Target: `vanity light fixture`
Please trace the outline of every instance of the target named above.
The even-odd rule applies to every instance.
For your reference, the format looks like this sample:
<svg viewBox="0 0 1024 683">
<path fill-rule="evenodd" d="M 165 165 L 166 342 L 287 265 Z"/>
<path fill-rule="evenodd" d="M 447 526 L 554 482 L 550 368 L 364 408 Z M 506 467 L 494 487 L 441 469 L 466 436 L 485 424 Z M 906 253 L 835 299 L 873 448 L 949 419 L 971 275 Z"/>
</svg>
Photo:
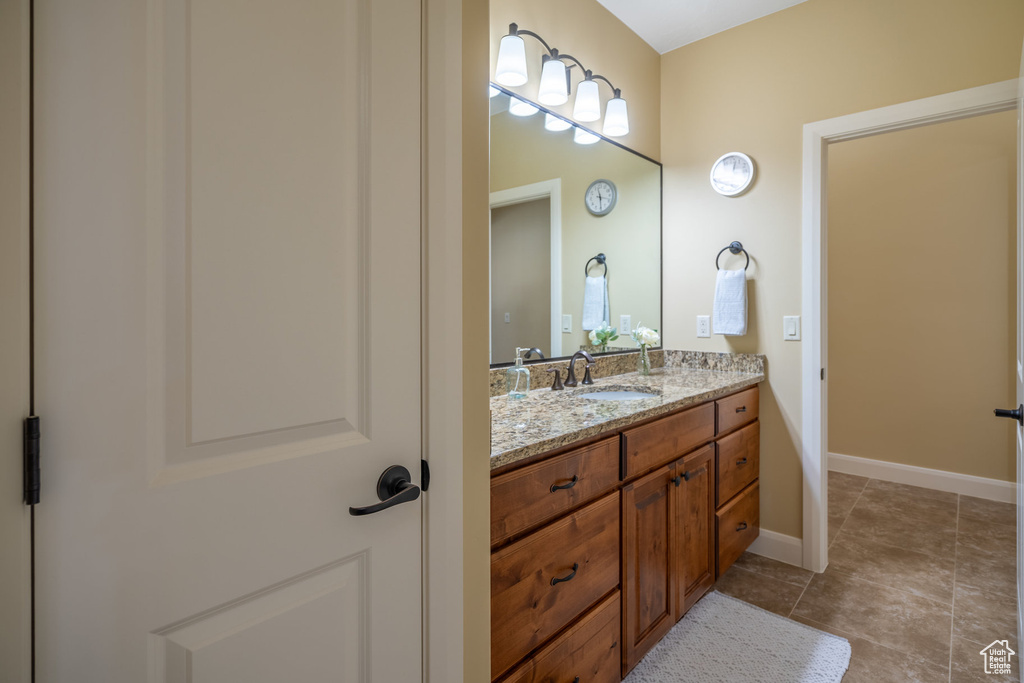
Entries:
<svg viewBox="0 0 1024 683">
<path fill-rule="evenodd" d="M 601 105 L 597 80 L 604 81 L 612 90 L 613 96 L 606 105 L 603 134 L 610 137 L 626 135 L 629 131 L 626 102 L 621 96 L 621 90 L 615 87 L 608 79 L 585 68 L 578 59 L 554 49 L 539 35 L 531 31 L 519 29 L 513 22 L 509 27 L 509 33 L 501 38 L 496 65 L 495 79 L 499 84 L 515 87 L 528 83 L 528 74 L 525 44 L 521 36 L 528 35 L 538 40 L 547 52 L 542 58 L 542 70 L 537 99 L 542 105 L 555 106 L 567 103 L 571 88 L 571 70 L 578 66 L 583 77 L 578 85 L 573 110 L 573 118 L 585 122 L 598 121 L 601 117 Z"/>
<path fill-rule="evenodd" d="M 554 132 L 558 132 L 567 130 L 571 127 L 574 127 L 572 123 L 549 113 L 545 113 L 545 129 Z"/>
<path fill-rule="evenodd" d="M 539 111 L 537 107 L 527 101 L 511 96 L 509 104 L 509 112 L 516 116 L 524 117 L 531 116 Z"/>
<path fill-rule="evenodd" d="M 574 132 L 574 142 L 578 144 L 587 145 L 593 144 L 599 141 L 600 137 L 582 128 L 577 126 Z"/>
</svg>

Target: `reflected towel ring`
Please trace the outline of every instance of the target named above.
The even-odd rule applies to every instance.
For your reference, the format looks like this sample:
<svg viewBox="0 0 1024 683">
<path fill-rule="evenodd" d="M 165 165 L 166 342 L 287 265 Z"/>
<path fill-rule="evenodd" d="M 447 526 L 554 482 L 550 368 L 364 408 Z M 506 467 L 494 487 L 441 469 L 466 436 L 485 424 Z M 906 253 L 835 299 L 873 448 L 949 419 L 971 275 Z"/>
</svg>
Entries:
<svg viewBox="0 0 1024 683">
<path fill-rule="evenodd" d="M 589 276 L 589 271 L 590 263 L 596 260 L 599 264 L 604 266 L 604 276 L 607 277 L 608 273 L 608 266 L 606 262 L 606 257 L 604 253 L 600 253 L 588 260 L 587 264 L 585 266 L 585 276 Z"/>
<path fill-rule="evenodd" d="M 737 241 L 733 241 L 731 244 L 721 250 L 716 257 L 716 269 L 720 270 L 719 261 L 721 255 L 728 250 L 731 254 L 737 255 L 742 252 L 746 258 L 746 263 L 744 267 L 745 272 L 749 266 L 750 260 L 749 253 L 744 249 L 742 244 Z"/>
</svg>

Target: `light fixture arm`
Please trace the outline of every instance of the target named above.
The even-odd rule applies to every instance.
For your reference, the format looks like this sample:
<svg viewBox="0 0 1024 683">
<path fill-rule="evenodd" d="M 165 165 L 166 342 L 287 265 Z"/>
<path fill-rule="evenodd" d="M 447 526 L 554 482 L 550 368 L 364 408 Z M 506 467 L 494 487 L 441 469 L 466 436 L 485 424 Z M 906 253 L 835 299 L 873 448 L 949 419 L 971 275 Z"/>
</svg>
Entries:
<svg viewBox="0 0 1024 683">
<path fill-rule="evenodd" d="M 509 26 L 509 35 L 515 36 L 528 35 L 538 40 L 544 47 L 548 51 L 549 55 L 557 55 L 557 50 L 553 50 L 547 42 L 540 36 L 536 33 L 528 30 L 519 29 L 517 23 L 511 23 Z"/>
<path fill-rule="evenodd" d="M 587 72 L 588 78 L 592 80 L 600 80 L 605 82 L 612 90 L 615 98 L 619 98 L 621 95 L 621 91 L 617 88 L 605 77 L 601 75 L 597 74 L 592 74 L 591 72 Z"/>
</svg>

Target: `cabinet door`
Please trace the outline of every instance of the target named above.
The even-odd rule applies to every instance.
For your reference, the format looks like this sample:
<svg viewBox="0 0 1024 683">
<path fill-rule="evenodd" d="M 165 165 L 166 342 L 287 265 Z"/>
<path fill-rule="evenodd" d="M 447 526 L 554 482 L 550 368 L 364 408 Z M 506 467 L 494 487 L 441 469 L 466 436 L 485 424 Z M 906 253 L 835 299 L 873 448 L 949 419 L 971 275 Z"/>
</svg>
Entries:
<svg viewBox="0 0 1024 683">
<path fill-rule="evenodd" d="M 673 480 L 675 484 L 676 508 L 677 567 L 676 578 L 678 582 L 677 595 L 678 602 L 677 620 L 714 584 L 715 559 L 714 548 L 714 444 L 710 444 L 674 464 L 676 469 Z"/>
<path fill-rule="evenodd" d="M 665 466 L 623 487 L 622 492 L 622 535 L 623 651 L 623 677 L 627 674 L 652 646 L 664 636 L 676 621 L 676 582 L 673 577 L 676 550 L 673 535 L 675 514 L 673 468 Z"/>
</svg>

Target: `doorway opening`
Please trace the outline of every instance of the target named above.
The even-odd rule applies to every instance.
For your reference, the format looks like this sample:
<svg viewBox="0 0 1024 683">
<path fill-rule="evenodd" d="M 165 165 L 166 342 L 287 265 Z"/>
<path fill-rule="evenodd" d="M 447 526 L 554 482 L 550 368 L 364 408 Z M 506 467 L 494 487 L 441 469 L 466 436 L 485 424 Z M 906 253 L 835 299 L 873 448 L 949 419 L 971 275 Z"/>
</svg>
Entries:
<svg viewBox="0 0 1024 683">
<path fill-rule="evenodd" d="M 1014 109 L 1017 103 L 1017 81 L 1013 80 L 808 124 L 804 126 L 803 197 L 803 299 L 802 312 L 807 335 L 803 350 L 802 462 L 804 475 L 803 563 L 805 568 L 821 572 L 828 564 L 827 466 L 828 440 L 828 316 L 827 175 L 829 146 L 835 143 L 943 122 Z"/>
</svg>

